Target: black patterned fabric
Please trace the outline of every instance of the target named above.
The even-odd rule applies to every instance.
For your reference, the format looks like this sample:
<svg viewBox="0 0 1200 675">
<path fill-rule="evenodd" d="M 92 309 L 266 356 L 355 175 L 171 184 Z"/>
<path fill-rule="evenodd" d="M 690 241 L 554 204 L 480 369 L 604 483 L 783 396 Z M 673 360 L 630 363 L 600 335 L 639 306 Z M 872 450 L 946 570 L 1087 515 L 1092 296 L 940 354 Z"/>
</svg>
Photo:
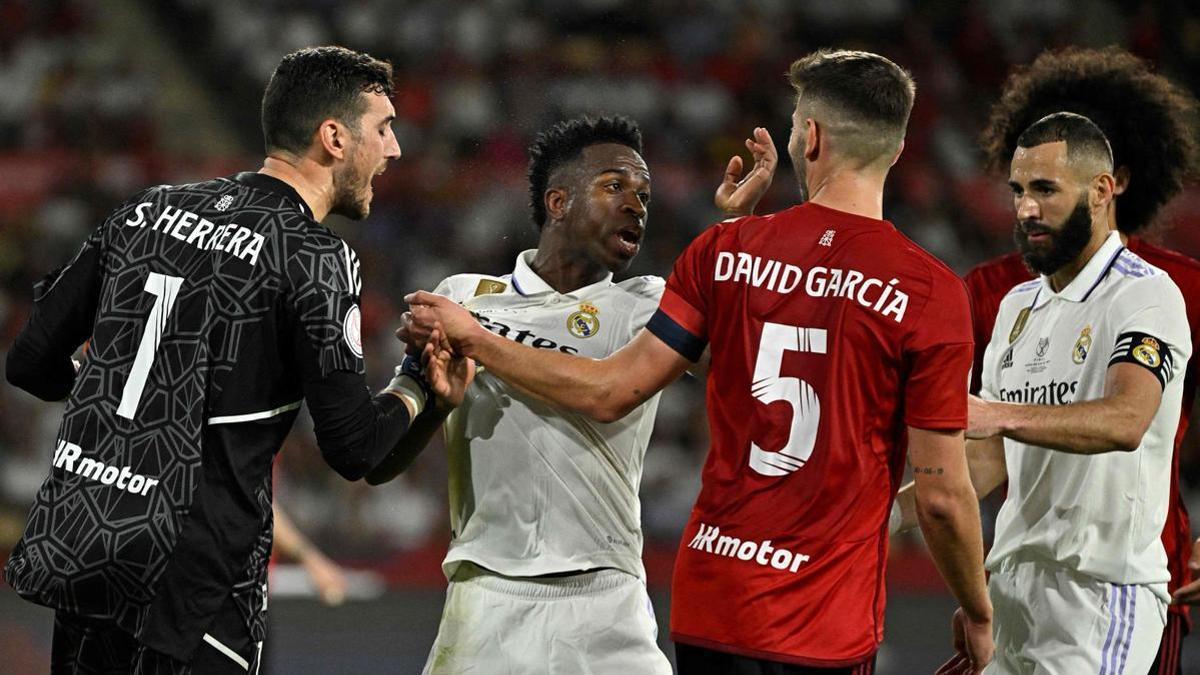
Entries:
<svg viewBox="0 0 1200 675">
<path fill-rule="evenodd" d="M 232 595 L 253 641 L 263 640 L 267 565 L 271 539 L 271 464 L 307 391 L 316 383 L 337 382 L 337 396 L 351 405 L 371 407 L 358 333 L 360 281 L 356 256 L 336 234 L 313 220 L 299 196 L 285 183 L 263 175 L 246 173 L 196 184 L 152 187 L 127 202 L 90 236 L 73 261 L 38 284 L 31 320 L 9 352 L 8 379 L 44 398 L 68 398 L 49 475 L 39 491 L 24 533 L 5 567 L 5 578 L 22 597 L 72 615 L 110 620 L 153 649 L 187 661 L 222 604 Z M 91 338 L 77 376 L 70 362 L 71 353 Z"/>
</svg>

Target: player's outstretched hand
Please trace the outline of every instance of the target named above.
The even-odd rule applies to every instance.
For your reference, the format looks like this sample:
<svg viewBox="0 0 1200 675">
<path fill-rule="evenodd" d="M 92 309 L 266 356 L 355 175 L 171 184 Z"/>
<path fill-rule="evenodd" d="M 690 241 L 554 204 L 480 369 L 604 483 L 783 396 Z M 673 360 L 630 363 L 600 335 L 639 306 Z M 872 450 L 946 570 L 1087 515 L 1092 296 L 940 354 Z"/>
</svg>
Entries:
<svg viewBox="0 0 1200 675">
<path fill-rule="evenodd" d="M 722 182 L 716 190 L 714 201 L 718 209 L 730 216 L 752 215 L 757 204 L 765 194 L 771 183 L 778 163 L 778 153 L 768 131 L 762 127 L 757 127 L 745 142 L 747 148 L 753 156 L 754 165 L 743 178 L 743 159 L 736 155 L 730 159 Z"/>
<path fill-rule="evenodd" d="M 952 619 L 952 628 L 955 649 L 965 663 L 961 666 L 962 670 L 953 670 L 944 672 L 958 672 L 976 674 L 982 672 L 984 668 L 992 659 L 994 652 L 991 621 L 975 621 L 969 618 L 962 609 L 958 607 Z M 953 660 L 942 668 L 951 666 Z M 944 671 L 939 669 L 939 673 Z"/>
<path fill-rule="evenodd" d="M 968 395 L 968 425 L 966 431 L 966 438 L 975 440 L 989 438 L 1000 433 L 1002 429 L 1003 404 L 998 402 L 986 400 L 974 395 Z"/>
<path fill-rule="evenodd" d="M 467 388 L 473 380 L 476 371 L 475 362 L 469 358 L 455 355 L 439 321 L 435 323 L 431 330 L 422 354 L 425 378 L 436 398 L 436 405 L 439 410 L 446 412 L 461 405 Z"/>
<path fill-rule="evenodd" d="M 1193 549 L 1191 558 L 1188 563 L 1188 567 L 1196 580 L 1186 585 L 1179 588 L 1173 593 L 1172 602 L 1175 604 L 1195 605 L 1200 604 L 1200 538 L 1193 543 Z"/>
<path fill-rule="evenodd" d="M 410 331 L 421 330 L 431 332 L 436 323 L 440 323 L 440 330 L 456 353 L 462 353 L 463 342 L 470 339 L 476 332 L 485 330 L 473 316 L 463 307 L 444 296 L 424 291 L 418 291 L 405 296 L 405 301 L 409 303 L 413 327 Z"/>
</svg>

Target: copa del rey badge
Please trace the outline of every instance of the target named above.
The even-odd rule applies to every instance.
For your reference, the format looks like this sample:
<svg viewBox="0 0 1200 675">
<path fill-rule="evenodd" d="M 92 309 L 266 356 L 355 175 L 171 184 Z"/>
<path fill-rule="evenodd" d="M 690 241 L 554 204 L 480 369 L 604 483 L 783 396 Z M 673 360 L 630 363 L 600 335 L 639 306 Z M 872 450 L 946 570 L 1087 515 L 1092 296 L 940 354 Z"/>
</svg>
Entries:
<svg viewBox="0 0 1200 675">
<path fill-rule="evenodd" d="M 577 311 L 571 314 L 567 320 L 567 329 L 574 336 L 580 338 L 589 338 L 596 334 L 600 327 L 598 316 L 598 308 L 588 303 L 581 303 Z"/>
<path fill-rule="evenodd" d="M 353 353 L 360 358 L 363 356 L 363 352 L 361 334 L 361 313 L 358 305 L 353 305 L 347 312 L 343 321 L 343 333 L 345 341 Z"/>
</svg>

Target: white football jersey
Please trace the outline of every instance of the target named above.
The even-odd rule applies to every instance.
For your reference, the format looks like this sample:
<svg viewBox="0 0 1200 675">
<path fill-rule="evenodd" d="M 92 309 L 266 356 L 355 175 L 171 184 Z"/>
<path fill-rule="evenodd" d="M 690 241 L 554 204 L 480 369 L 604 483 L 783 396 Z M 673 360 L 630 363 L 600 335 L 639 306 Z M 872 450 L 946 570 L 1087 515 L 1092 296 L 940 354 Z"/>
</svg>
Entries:
<svg viewBox="0 0 1200 675">
<path fill-rule="evenodd" d="M 1167 512 L 1173 441 L 1180 413 L 1183 376 L 1190 353 L 1190 334 L 1182 295 L 1169 276 L 1123 247 L 1115 231 L 1068 286 L 1055 294 L 1045 277 L 1015 286 L 1000 305 L 992 337 L 984 355 L 982 397 L 1016 403 L 1059 405 L 1102 398 L 1109 365 L 1125 361 L 1139 364 L 1153 372 L 1164 389 L 1161 404 L 1139 447 L 1132 452 L 1077 455 L 1004 439 L 1009 484 L 1007 497 L 997 517 L 995 540 L 985 566 L 994 572 L 1006 558 L 1054 563 L 1109 583 L 1145 585 L 1166 601 L 1167 561 L 1161 538 Z"/>
<path fill-rule="evenodd" d="M 449 579 L 463 560 L 507 576 L 529 576 L 611 567 L 644 578 L 638 492 L 646 447 L 650 438 L 659 399 L 657 394 L 618 422 L 605 424 L 551 406 L 515 390 L 483 368 L 467 391 L 463 404 L 450 414 L 445 426 L 449 456 L 449 493 L 452 539 L 442 568 Z M 665 283 L 660 277 L 636 277 L 614 284 L 610 276 L 570 293 L 559 294 L 529 267 L 536 250 L 519 255 L 513 273 L 502 277 L 466 273 L 447 278 L 435 289 L 476 313 L 491 332 L 531 347 L 602 359 L 626 344 L 641 330 L 657 308 Z"/>
</svg>

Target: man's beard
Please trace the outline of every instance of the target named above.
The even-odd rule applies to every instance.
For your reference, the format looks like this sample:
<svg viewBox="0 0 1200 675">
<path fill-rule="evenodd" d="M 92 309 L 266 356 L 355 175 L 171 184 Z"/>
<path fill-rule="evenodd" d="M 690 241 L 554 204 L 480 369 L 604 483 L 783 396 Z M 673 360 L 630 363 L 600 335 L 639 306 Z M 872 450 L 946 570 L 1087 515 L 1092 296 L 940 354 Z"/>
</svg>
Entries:
<svg viewBox="0 0 1200 675">
<path fill-rule="evenodd" d="M 1055 231 L 1035 221 L 1018 221 L 1014 227 L 1014 240 L 1025 264 L 1036 273 L 1044 275 L 1051 275 L 1076 258 L 1083 250 L 1091 239 L 1092 231 L 1091 215 L 1085 198 L 1081 199 L 1061 228 Z M 1034 246 L 1029 243 L 1028 236 L 1030 230 L 1039 233 L 1045 232 L 1050 235 L 1050 244 Z"/>
<path fill-rule="evenodd" d="M 358 174 L 354 160 L 334 172 L 333 177 L 334 197 L 330 212 L 344 216 L 353 220 L 362 220 L 368 215 L 370 207 L 369 201 L 364 194 L 368 184 L 371 179 L 371 175 L 363 176 Z"/>
<path fill-rule="evenodd" d="M 792 160 L 794 170 L 797 180 L 799 192 L 799 196 L 798 203 L 802 203 L 807 202 L 809 198 L 807 182 L 807 163 L 802 153 L 793 153 L 789 151 L 789 155 Z"/>
</svg>

